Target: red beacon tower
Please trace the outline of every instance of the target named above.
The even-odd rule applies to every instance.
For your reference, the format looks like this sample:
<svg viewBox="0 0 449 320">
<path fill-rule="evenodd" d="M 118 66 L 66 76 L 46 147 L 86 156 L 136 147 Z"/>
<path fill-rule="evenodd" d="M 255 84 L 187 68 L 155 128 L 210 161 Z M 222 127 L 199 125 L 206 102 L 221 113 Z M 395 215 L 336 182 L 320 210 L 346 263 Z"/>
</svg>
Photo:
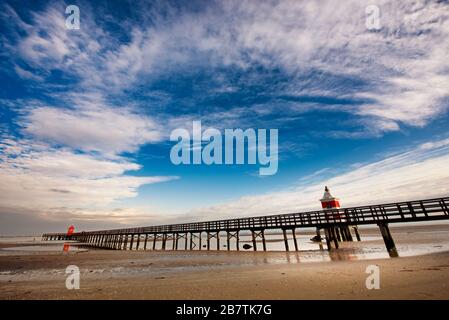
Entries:
<svg viewBox="0 0 449 320">
<path fill-rule="evenodd" d="M 320 199 L 322 206 L 323 209 L 336 209 L 340 208 L 340 199 L 332 196 L 327 186 L 325 186 L 325 191 L 322 199 Z"/>
<path fill-rule="evenodd" d="M 73 225 L 70 225 L 67 232 L 67 236 L 71 236 L 74 232 L 75 228 Z"/>
</svg>

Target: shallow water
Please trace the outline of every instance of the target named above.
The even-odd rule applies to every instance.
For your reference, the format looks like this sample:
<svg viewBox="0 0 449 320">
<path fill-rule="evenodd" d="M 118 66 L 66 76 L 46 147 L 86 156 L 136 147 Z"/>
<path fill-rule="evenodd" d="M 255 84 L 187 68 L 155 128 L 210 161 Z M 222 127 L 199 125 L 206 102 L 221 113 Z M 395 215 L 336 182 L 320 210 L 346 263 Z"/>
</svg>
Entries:
<svg viewBox="0 0 449 320">
<path fill-rule="evenodd" d="M 362 242 L 341 242 L 338 250 L 327 251 L 325 241 L 318 243 L 310 241 L 313 234 L 302 235 L 296 234 L 299 249 L 298 253 L 294 251 L 294 243 L 290 232 L 289 237 L 289 244 L 290 252 L 285 252 L 284 240 L 282 234 L 266 234 L 267 250 L 271 252 L 263 255 L 261 241 L 257 240 L 258 254 L 250 254 L 254 249 L 245 250 L 241 248 L 245 244 L 252 245 L 251 235 L 240 235 L 240 251 L 248 253 L 238 259 L 224 260 L 223 264 L 255 264 L 266 263 L 273 264 L 307 262 L 320 262 L 344 260 L 360 260 L 390 258 L 381 236 L 371 231 L 362 236 Z M 404 227 L 404 230 L 394 231 L 392 235 L 395 239 L 398 256 L 416 256 L 426 254 L 449 251 L 449 230 L 409 230 Z M 32 237 L 20 237 L 20 242 L 16 236 L 15 238 L 0 239 L 2 243 L 15 243 L 19 242 L 24 245 L 0 249 L 0 255 L 19 254 L 17 255 L 63 252 L 80 252 L 97 249 L 74 243 L 67 243 L 63 241 L 52 242 L 36 240 Z M 216 239 L 211 239 L 211 249 L 205 257 L 213 255 L 226 256 L 226 237 L 220 236 L 220 252 L 216 252 Z M 161 255 L 157 257 L 168 262 L 171 259 L 192 259 L 192 252 L 188 251 L 178 250 L 175 255 Z M 183 249 L 185 245 L 184 239 L 180 239 L 178 248 Z M 236 241 L 231 239 L 231 251 L 235 251 Z M 171 251 L 173 241 L 167 241 L 166 248 Z M 160 248 L 161 244 L 158 240 L 156 248 Z M 152 248 L 152 242 L 147 245 L 147 248 Z M 206 239 L 202 238 L 202 244 L 206 244 Z M 207 249 L 202 248 L 203 255 Z M 200 250 L 198 246 L 193 251 Z"/>
<path fill-rule="evenodd" d="M 76 245 L 70 244 L 65 245 L 63 244 L 54 244 L 52 245 L 38 245 L 26 246 L 10 247 L 1 249 L 0 252 L 23 252 L 27 253 L 34 252 L 57 252 L 66 251 L 75 252 L 88 251 L 88 249 L 84 249 Z"/>
</svg>

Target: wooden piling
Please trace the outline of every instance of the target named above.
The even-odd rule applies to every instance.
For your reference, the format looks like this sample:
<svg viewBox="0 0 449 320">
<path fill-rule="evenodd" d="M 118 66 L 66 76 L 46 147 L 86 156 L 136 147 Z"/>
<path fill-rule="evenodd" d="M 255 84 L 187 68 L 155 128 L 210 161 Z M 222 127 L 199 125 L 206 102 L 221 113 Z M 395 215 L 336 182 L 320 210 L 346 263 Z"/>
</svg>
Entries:
<svg viewBox="0 0 449 320">
<path fill-rule="evenodd" d="M 288 237 L 287 236 L 286 229 L 281 229 L 283 230 L 283 234 L 285 246 L 286 251 L 289 251 Z"/>
<path fill-rule="evenodd" d="M 333 229 L 332 227 L 333 233 L 333 234 L 336 240 L 338 241 L 342 241 L 340 233 L 340 228 L 338 227 L 334 227 Z"/>
<path fill-rule="evenodd" d="M 131 236 L 130 246 L 129 250 L 133 250 L 134 235 L 133 233 Z"/>
<path fill-rule="evenodd" d="M 255 231 L 253 230 L 251 230 L 252 237 L 253 249 L 255 251 L 257 251 L 257 247 L 256 238 Z"/>
<path fill-rule="evenodd" d="M 162 235 L 162 250 L 165 250 L 166 248 L 167 235 L 168 234 L 164 233 Z"/>
<path fill-rule="evenodd" d="M 116 247 L 117 243 L 117 239 L 118 235 L 116 234 L 115 236 L 114 234 L 112 247 L 115 251 L 117 249 Z"/>
<path fill-rule="evenodd" d="M 324 228 L 326 243 L 328 251 L 330 251 L 332 249 L 331 246 L 331 239 L 330 232 L 329 228 Z"/>
<path fill-rule="evenodd" d="M 337 238 L 336 233 L 336 229 L 337 228 L 334 227 L 330 228 L 333 241 L 334 241 L 335 248 L 338 249 L 339 247 L 338 239 Z"/>
<path fill-rule="evenodd" d="M 361 241 L 361 238 L 359 233 L 358 226 L 353 226 L 353 229 L 356 236 L 357 241 Z"/>
<path fill-rule="evenodd" d="M 138 234 L 137 237 L 136 250 L 140 249 L 139 248 L 140 242 L 141 234 Z"/>
<path fill-rule="evenodd" d="M 126 250 L 128 249 L 128 236 L 129 238 L 128 234 L 124 234 L 124 245 L 123 249 Z"/>
<path fill-rule="evenodd" d="M 207 232 L 207 250 L 210 250 L 210 232 Z"/>
<path fill-rule="evenodd" d="M 178 250 L 179 237 L 179 233 L 175 233 L 174 236 L 174 241 L 173 239 L 174 243 L 174 249 L 177 250 Z"/>
<path fill-rule="evenodd" d="M 240 243 L 239 239 L 240 241 L 239 235 L 239 231 L 236 231 L 236 250 L 239 251 L 239 241 Z"/>
<path fill-rule="evenodd" d="M 145 234 L 144 249 L 145 251 L 147 247 L 148 234 Z"/>
<path fill-rule="evenodd" d="M 216 236 L 217 247 L 217 251 L 221 250 L 220 249 L 220 240 L 219 231 L 217 231 Z"/>
<path fill-rule="evenodd" d="M 152 249 L 155 250 L 156 250 L 156 243 L 158 236 L 157 232 L 156 234 L 155 232 L 153 235 L 153 245 Z"/>
<path fill-rule="evenodd" d="M 118 234 L 117 241 L 117 247 L 115 247 L 119 250 L 121 250 L 122 244 L 122 235 L 120 234 Z"/>
<path fill-rule="evenodd" d="M 266 242 L 265 237 L 264 230 L 261 230 L 262 242 L 263 246 L 263 250 L 266 251 L 267 251 L 266 248 Z"/>
<path fill-rule="evenodd" d="M 393 238 L 391 235 L 389 228 L 387 223 L 379 223 L 378 225 L 382 235 L 387 250 L 391 258 L 392 257 L 397 257 L 398 255 Z"/>
<path fill-rule="evenodd" d="M 316 230 L 316 234 L 319 244 L 320 251 L 321 250 L 323 250 L 323 246 L 321 238 L 320 228 L 317 227 Z"/>
<path fill-rule="evenodd" d="M 121 249 L 120 248 L 120 242 L 121 236 L 122 235 L 118 234 L 116 235 L 115 248 L 117 250 Z"/>
<path fill-rule="evenodd" d="M 346 228 L 347 236 L 348 241 L 353 242 L 353 239 L 350 228 L 349 226 L 344 227 Z"/>
<path fill-rule="evenodd" d="M 341 237 L 341 241 L 346 241 L 344 242 L 348 241 L 346 231 L 344 226 L 340 227 L 338 227 L 338 228 L 340 232 Z"/>
<path fill-rule="evenodd" d="M 293 239 L 294 241 L 295 251 L 298 251 L 298 247 L 297 240 L 295 232 L 295 228 L 293 228 L 292 231 Z"/>
</svg>

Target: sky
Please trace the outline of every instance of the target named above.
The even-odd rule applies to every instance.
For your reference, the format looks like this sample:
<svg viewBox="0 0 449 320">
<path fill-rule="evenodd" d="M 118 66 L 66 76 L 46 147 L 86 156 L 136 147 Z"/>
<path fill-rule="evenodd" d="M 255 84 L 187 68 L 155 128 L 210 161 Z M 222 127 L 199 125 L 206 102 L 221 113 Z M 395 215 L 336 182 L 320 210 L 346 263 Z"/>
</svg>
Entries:
<svg viewBox="0 0 449 320">
<path fill-rule="evenodd" d="M 86 230 L 174 223 L 319 209 L 325 184 L 347 206 L 447 196 L 449 192 L 449 4 L 445 1 L 241 1 L 1 1 L 0 9 L 0 235 L 64 232 L 71 223 L 79 230 Z M 174 165 L 170 159 L 171 131 L 181 128 L 191 130 L 193 121 L 201 121 L 204 128 L 229 129 L 278 129 L 278 169 L 275 175 L 259 175 L 259 164 L 210 165 Z M 79 29 L 69 29 L 66 24 L 68 4 L 79 7 Z M 379 9 L 379 28 L 368 27 L 373 13 L 366 8 L 371 5 Z"/>
</svg>

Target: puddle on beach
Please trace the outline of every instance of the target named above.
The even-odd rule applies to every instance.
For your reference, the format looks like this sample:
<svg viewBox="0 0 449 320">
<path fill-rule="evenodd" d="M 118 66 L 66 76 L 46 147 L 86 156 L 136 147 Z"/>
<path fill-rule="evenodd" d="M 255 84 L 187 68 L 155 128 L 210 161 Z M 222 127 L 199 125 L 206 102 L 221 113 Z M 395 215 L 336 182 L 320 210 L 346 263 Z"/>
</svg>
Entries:
<svg viewBox="0 0 449 320">
<path fill-rule="evenodd" d="M 0 239 L 0 243 L 6 244 L 9 243 L 14 243 L 21 244 L 18 246 L 14 246 L 2 248 L 0 250 L 0 255 L 20 254 L 27 255 L 25 254 L 36 253 L 73 252 L 85 252 L 89 250 L 75 244 L 70 243 L 56 242 L 58 243 L 35 241 L 28 241 L 21 239 L 19 239 L 23 241 L 15 241 L 17 242 L 9 241 L 4 241 L 4 239 Z M 10 240 L 11 238 L 7 239 Z"/>
</svg>

